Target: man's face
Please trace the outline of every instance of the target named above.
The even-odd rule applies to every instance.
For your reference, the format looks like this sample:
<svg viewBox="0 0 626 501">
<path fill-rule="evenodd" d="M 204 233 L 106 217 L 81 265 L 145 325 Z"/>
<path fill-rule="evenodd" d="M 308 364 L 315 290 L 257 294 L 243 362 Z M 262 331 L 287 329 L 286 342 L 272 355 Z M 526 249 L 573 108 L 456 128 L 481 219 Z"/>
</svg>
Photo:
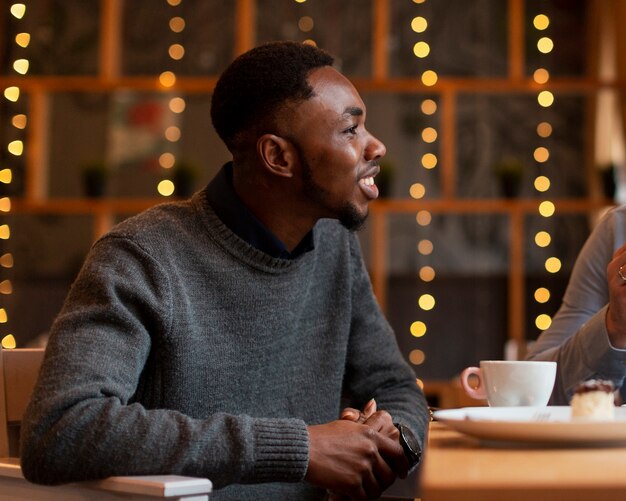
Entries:
<svg viewBox="0 0 626 501">
<path fill-rule="evenodd" d="M 323 67 L 312 72 L 308 80 L 314 90 L 315 96 L 296 107 L 288 137 L 298 150 L 301 170 L 303 196 L 316 217 L 337 218 L 347 229 L 358 229 L 367 217 L 369 202 L 377 198 L 379 190 L 374 183 L 374 177 L 379 171 L 378 161 L 386 152 L 385 146 L 365 129 L 365 107 L 357 91 L 347 79 L 331 67 Z"/>
</svg>

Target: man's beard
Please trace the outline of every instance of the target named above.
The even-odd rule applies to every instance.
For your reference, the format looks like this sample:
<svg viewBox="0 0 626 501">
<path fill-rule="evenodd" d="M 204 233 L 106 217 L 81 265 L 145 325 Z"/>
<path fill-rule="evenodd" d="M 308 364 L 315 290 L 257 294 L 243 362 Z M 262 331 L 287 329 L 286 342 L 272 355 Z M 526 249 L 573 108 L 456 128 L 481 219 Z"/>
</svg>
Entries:
<svg viewBox="0 0 626 501">
<path fill-rule="evenodd" d="M 330 193 L 314 181 L 311 168 L 298 145 L 295 145 L 299 151 L 302 168 L 303 186 L 305 196 L 314 203 L 318 203 L 327 206 L 327 202 L 330 197 Z M 363 228 L 368 214 L 360 214 L 354 204 L 346 201 L 338 209 L 334 209 L 336 219 L 347 229 L 351 231 L 357 231 Z"/>
</svg>

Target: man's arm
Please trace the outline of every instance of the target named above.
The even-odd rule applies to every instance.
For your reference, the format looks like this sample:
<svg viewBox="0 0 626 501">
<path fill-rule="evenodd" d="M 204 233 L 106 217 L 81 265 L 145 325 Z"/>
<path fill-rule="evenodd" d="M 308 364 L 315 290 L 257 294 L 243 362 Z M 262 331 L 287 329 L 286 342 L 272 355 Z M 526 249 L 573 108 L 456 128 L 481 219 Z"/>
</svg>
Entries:
<svg viewBox="0 0 626 501">
<path fill-rule="evenodd" d="M 163 388 L 158 379 L 167 368 L 166 357 L 177 356 L 166 343 L 172 340 L 172 301 L 166 274 L 156 261 L 140 247 L 124 239 L 114 238 L 96 244 L 54 325 L 39 379 L 22 425 L 22 466 L 25 476 L 36 483 L 51 484 L 95 479 L 115 475 L 173 474 L 209 477 L 217 489 L 227 484 L 282 481 L 297 482 L 303 480 L 308 459 L 308 435 L 305 423 L 300 419 L 259 418 L 222 412 L 198 418 L 176 409 L 177 388 Z M 146 381 L 143 376 L 150 366 L 156 381 Z M 161 404 L 165 399 L 175 403 L 169 406 Z M 136 400 L 143 387 L 143 401 Z"/>
</svg>

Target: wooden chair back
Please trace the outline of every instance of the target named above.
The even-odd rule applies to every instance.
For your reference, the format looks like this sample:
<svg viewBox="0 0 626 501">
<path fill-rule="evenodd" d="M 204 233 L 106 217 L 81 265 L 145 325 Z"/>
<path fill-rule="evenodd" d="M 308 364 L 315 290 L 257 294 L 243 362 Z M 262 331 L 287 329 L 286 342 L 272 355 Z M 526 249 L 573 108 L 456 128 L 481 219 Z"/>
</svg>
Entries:
<svg viewBox="0 0 626 501">
<path fill-rule="evenodd" d="M 22 349 L 0 349 L 0 457 L 19 457 L 19 435 L 22 418 L 29 401 L 38 376 L 44 353 L 44 348 L 26 348 Z"/>
</svg>

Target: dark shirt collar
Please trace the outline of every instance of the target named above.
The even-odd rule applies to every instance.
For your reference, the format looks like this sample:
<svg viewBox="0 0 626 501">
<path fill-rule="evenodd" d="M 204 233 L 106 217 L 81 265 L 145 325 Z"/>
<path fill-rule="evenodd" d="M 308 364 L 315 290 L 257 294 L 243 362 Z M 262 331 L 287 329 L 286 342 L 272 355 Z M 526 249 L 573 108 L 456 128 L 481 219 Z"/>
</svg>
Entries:
<svg viewBox="0 0 626 501">
<path fill-rule="evenodd" d="M 307 234 L 291 253 L 280 239 L 279 239 L 255 217 L 253 213 L 246 207 L 234 190 L 232 181 L 233 167 L 232 162 L 228 162 L 217 174 L 209 184 L 206 190 L 207 201 L 218 217 L 229 229 L 246 242 L 261 251 L 275 258 L 292 259 L 314 249 L 313 229 Z"/>
</svg>

